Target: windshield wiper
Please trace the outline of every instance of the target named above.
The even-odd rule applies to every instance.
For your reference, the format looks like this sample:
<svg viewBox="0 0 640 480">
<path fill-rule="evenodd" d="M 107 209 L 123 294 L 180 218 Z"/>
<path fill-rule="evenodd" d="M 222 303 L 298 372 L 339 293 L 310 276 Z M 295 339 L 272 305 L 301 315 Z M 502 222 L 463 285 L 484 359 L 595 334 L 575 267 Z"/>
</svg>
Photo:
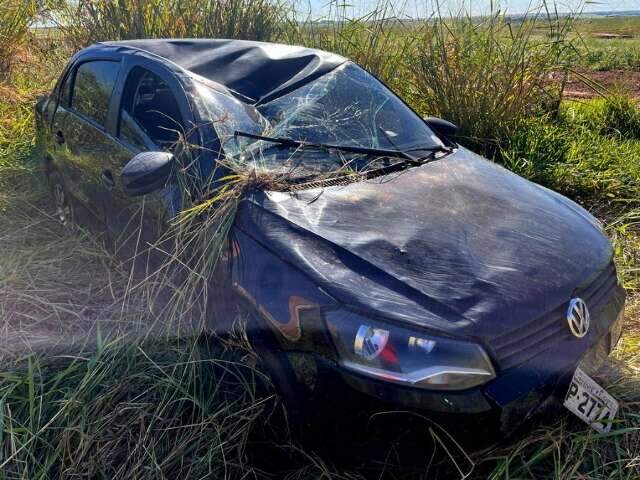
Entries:
<svg viewBox="0 0 640 480">
<path fill-rule="evenodd" d="M 401 158 L 412 164 L 418 165 L 422 163 L 422 159 L 416 157 L 406 152 L 399 150 L 393 150 L 341 145 L 329 144 L 295 140 L 287 137 L 272 137 L 260 135 L 239 131 L 235 131 L 234 135 L 265 141 L 282 145 L 287 147 L 298 148 L 315 148 L 327 150 L 337 150 L 349 152 L 389 157 Z M 424 151 L 430 150 L 439 151 L 444 149 L 441 147 L 433 148 L 420 149 Z"/>
<path fill-rule="evenodd" d="M 415 157 L 419 163 L 423 163 L 441 158 L 443 156 L 437 157 L 434 155 L 439 152 L 441 153 L 448 154 L 453 153 L 454 148 L 444 145 L 437 145 L 435 146 L 425 147 L 421 147 L 413 148 L 406 151 L 409 152 L 417 151 L 424 152 L 429 152 L 428 156 Z"/>
</svg>

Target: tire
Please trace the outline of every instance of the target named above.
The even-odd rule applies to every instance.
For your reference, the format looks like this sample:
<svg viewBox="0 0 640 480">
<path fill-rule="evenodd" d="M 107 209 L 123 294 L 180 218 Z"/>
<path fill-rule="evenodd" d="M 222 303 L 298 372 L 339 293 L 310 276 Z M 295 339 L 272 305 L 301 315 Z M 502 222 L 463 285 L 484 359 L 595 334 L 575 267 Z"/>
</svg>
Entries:
<svg viewBox="0 0 640 480">
<path fill-rule="evenodd" d="M 52 204 L 55 217 L 63 227 L 69 230 L 75 230 L 75 219 L 73 205 L 69 194 L 61 175 L 58 171 L 54 170 L 48 174 L 48 181 L 52 200 Z"/>
<path fill-rule="evenodd" d="M 258 357 L 259 363 L 269 376 L 286 412 L 288 428 L 294 437 L 299 437 L 305 423 L 304 406 L 304 387 L 298 382 L 292 366 L 286 354 L 280 348 L 274 333 L 259 313 L 249 307 L 245 310 L 248 314 L 247 328 L 249 329 L 248 336 L 251 345 Z"/>
</svg>

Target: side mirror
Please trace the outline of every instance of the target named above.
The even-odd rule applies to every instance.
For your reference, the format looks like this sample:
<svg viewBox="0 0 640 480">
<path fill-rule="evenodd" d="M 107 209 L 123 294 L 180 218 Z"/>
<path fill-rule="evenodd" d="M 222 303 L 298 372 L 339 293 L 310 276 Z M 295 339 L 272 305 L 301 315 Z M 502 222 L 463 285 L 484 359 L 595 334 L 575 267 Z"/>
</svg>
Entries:
<svg viewBox="0 0 640 480">
<path fill-rule="evenodd" d="M 135 156 L 125 165 L 120 174 L 121 181 L 125 191 L 130 196 L 138 196 L 147 194 L 162 188 L 168 180 L 172 170 L 174 161 L 174 155 L 167 152 L 152 151 L 141 153 Z"/>
<path fill-rule="evenodd" d="M 458 131 L 458 126 L 452 123 L 442 119 L 434 117 L 425 117 L 424 120 L 428 127 L 432 130 L 437 134 L 444 137 L 449 137 L 455 135 Z"/>
</svg>

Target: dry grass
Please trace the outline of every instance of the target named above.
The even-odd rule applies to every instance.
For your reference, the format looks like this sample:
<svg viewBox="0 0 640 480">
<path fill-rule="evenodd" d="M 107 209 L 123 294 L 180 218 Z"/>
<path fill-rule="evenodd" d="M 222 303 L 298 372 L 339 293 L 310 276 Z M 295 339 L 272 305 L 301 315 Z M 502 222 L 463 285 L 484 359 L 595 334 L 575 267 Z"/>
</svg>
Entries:
<svg viewBox="0 0 640 480">
<path fill-rule="evenodd" d="M 83 232 L 72 235 L 56 222 L 52 214 L 46 191 L 43 187 L 43 174 L 13 172 L 11 182 L 4 181 L 2 196 L 3 213 L 0 217 L 0 329 L 0 353 L 5 360 L 10 356 L 23 355 L 25 351 L 54 348 L 58 350 L 95 342 L 98 333 L 117 335 L 126 332 L 146 333 L 150 325 L 142 324 L 140 312 L 147 309 L 143 304 L 129 301 L 126 313 L 123 309 L 128 272 L 106 252 L 102 244 Z"/>
</svg>

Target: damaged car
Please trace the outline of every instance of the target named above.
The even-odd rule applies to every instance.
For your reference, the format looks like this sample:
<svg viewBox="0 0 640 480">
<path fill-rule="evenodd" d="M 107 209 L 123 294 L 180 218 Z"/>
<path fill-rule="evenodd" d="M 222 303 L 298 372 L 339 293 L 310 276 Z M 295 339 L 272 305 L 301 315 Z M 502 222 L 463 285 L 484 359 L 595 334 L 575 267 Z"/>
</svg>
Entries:
<svg viewBox="0 0 640 480">
<path fill-rule="evenodd" d="M 256 188 L 246 194 L 239 205 L 230 237 L 234 242 L 228 270 L 228 296 L 252 315 L 251 339 L 292 412 L 315 412 L 312 399 L 335 413 L 351 398 L 357 411 L 367 405 L 420 412 L 430 418 L 500 439 L 553 405 L 562 404 L 599 431 L 608 431 L 614 421 L 618 403 L 588 376 L 611 351 L 621 336 L 625 293 L 618 280 L 610 243 L 596 218 L 564 196 L 526 180 L 464 148 L 455 141 L 456 127 L 442 119 L 421 117 L 374 76 L 347 59 L 328 52 L 294 46 L 235 40 L 134 40 L 96 44 L 74 55 L 51 94 L 37 102 L 38 139 L 43 151 L 56 214 L 61 222 L 93 225 L 109 239 L 152 238 L 163 219 L 174 217 L 183 207 L 171 188 L 176 167 L 192 170 L 192 182 L 223 181 L 228 159 L 290 179 L 288 188 Z M 181 136 L 202 148 L 196 161 L 186 166 L 173 146 Z M 153 199 L 142 224 L 129 221 L 142 198 Z"/>
</svg>

